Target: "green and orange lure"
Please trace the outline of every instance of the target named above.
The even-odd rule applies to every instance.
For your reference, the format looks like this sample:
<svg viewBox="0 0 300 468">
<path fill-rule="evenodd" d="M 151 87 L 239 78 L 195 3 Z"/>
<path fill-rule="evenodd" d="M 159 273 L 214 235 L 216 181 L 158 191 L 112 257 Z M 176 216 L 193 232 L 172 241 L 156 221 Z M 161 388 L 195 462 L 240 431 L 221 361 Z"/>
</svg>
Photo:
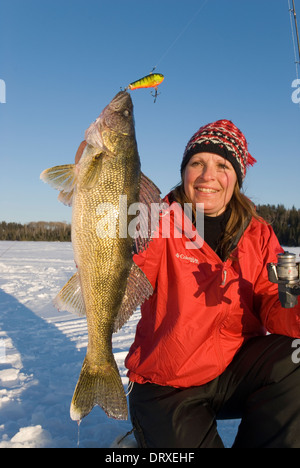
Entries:
<svg viewBox="0 0 300 468">
<path fill-rule="evenodd" d="M 156 99 L 158 95 L 157 87 L 162 83 L 164 79 L 164 75 L 157 73 L 150 73 L 150 74 L 142 78 L 131 83 L 127 86 L 126 90 L 128 89 L 133 90 L 143 88 L 153 88 L 155 89 L 155 93 L 153 94 L 154 98 L 154 102 L 156 102 Z"/>
</svg>

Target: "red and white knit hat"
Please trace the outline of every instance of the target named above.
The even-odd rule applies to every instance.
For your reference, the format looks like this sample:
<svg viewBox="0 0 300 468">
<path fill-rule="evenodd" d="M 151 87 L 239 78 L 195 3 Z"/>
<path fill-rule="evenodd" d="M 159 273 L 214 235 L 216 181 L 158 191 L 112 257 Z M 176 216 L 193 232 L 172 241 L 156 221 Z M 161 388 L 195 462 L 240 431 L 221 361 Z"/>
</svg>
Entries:
<svg viewBox="0 0 300 468">
<path fill-rule="evenodd" d="M 248 145 L 245 137 L 241 131 L 229 120 L 220 120 L 201 127 L 192 137 L 187 144 L 183 157 L 181 168 L 181 174 L 192 156 L 200 152 L 205 152 L 217 154 L 222 156 L 232 164 L 236 172 L 239 185 L 241 187 L 246 174 L 247 167 L 252 166 L 257 162 L 248 151 Z"/>
</svg>

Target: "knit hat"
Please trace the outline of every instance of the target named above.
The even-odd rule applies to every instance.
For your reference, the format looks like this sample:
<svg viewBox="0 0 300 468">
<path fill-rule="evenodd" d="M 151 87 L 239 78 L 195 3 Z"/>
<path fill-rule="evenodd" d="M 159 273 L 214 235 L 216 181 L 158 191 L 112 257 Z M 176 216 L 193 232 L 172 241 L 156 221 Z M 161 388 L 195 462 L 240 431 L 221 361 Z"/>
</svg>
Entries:
<svg viewBox="0 0 300 468">
<path fill-rule="evenodd" d="M 241 131 L 229 120 L 220 120 L 201 127 L 192 137 L 187 144 L 183 157 L 181 168 L 181 174 L 192 156 L 200 152 L 205 152 L 217 154 L 223 157 L 231 163 L 236 172 L 239 185 L 241 187 L 246 174 L 246 170 L 249 165 L 253 166 L 257 162 L 248 151 L 248 145 L 245 137 Z"/>
</svg>

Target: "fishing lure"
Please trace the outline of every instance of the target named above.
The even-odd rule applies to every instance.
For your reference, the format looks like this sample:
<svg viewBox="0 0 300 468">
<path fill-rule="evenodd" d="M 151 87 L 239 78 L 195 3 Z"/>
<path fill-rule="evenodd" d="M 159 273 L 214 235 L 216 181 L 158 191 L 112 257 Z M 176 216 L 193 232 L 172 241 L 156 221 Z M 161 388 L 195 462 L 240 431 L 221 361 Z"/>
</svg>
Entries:
<svg viewBox="0 0 300 468">
<path fill-rule="evenodd" d="M 150 74 L 138 80 L 133 82 L 128 85 L 128 89 L 133 90 L 141 88 L 150 88 L 154 87 L 154 88 L 161 84 L 164 79 L 164 75 L 156 73 L 150 73 Z"/>
<path fill-rule="evenodd" d="M 157 87 L 161 84 L 164 79 L 164 75 L 157 73 L 150 73 L 150 74 L 140 79 L 133 82 L 128 85 L 127 89 L 133 90 L 143 88 L 154 88 L 156 93 L 152 94 L 154 97 L 154 102 L 156 102 L 156 99 L 158 95 Z"/>
</svg>

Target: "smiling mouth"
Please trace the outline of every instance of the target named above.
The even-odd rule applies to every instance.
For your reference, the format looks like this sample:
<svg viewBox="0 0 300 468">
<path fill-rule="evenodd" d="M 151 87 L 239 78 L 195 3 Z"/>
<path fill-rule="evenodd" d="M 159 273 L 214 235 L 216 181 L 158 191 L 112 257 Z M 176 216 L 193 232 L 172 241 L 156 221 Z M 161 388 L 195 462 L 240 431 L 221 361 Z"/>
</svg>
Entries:
<svg viewBox="0 0 300 468">
<path fill-rule="evenodd" d="M 195 187 L 195 190 L 199 192 L 206 193 L 218 193 L 218 190 L 213 189 L 209 188 L 197 187 Z"/>
</svg>

